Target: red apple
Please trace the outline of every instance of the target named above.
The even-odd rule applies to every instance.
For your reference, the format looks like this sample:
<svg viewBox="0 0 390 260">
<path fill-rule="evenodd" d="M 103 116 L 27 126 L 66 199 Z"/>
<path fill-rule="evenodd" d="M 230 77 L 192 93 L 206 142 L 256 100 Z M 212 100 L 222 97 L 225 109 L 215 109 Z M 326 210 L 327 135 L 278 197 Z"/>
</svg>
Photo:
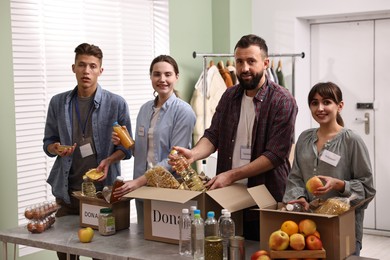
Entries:
<svg viewBox="0 0 390 260">
<path fill-rule="evenodd" d="M 268 251 L 264 250 L 260 250 L 255 252 L 251 255 L 251 260 L 259 260 L 260 258 L 260 256 L 267 255 L 267 256 L 269 255 Z"/>
<path fill-rule="evenodd" d="M 314 234 L 316 230 L 316 224 L 313 220 L 309 219 L 304 219 L 300 221 L 298 225 L 299 228 L 299 232 L 303 234 L 306 238 L 306 236 Z"/>
<path fill-rule="evenodd" d="M 299 233 L 296 233 L 290 236 L 290 247 L 295 250 L 303 250 L 305 247 L 305 238 L 303 234 Z"/>
<path fill-rule="evenodd" d="M 306 245 L 307 249 L 312 250 L 321 250 L 322 248 L 322 242 L 317 236 L 313 235 L 310 235 L 306 237 Z"/>
<path fill-rule="evenodd" d="M 289 237 L 287 233 L 283 231 L 279 230 L 277 230 L 272 233 L 269 238 L 269 248 L 272 250 L 276 250 L 278 251 L 287 249 L 287 248 L 289 245 Z"/>
<path fill-rule="evenodd" d="M 306 183 L 306 187 L 307 191 L 313 194 L 314 190 L 315 192 L 319 187 L 323 187 L 324 185 L 320 178 L 317 176 L 312 176 Z"/>
</svg>

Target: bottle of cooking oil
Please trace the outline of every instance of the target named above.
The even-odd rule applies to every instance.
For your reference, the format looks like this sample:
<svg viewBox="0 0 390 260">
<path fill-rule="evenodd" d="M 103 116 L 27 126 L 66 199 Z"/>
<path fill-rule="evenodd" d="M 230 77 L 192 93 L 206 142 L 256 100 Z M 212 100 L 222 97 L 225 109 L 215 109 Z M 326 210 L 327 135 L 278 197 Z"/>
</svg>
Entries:
<svg viewBox="0 0 390 260">
<path fill-rule="evenodd" d="M 121 176 L 117 176 L 116 181 L 115 179 L 114 183 L 112 187 L 112 190 L 110 198 L 110 203 L 113 203 L 119 200 L 121 198 L 114 196 L 114 192 L 115 190 L 123 185 L 124 185 L 124 178 Z"/>
<path fill-rule="evenodd" d="M 193 191 L 205 191 L 206 189 L 203 183 L 198 174 L 190 165 L 188 161 L 183 155 L 179 154 L 176 150 L 171 150 L 171 154 L 175 156 L 174 160 L 175 164 L 173 168 L 180 176 L 188 188 Z"/>
<path fill-rule="evenodd" d="M 133 147 L 135 143 L 134 142 L 127 129 L 122 128 L 118 123 L 119 122 L 114 122 L 113 126 L 113 130 L 117 133 L 120 139 L 121 144 L 127 149 L 129 149 Z"/>
<path fill-rule="evenodd" d="M 96 197 L 96 188 L 92 180 L 87 177 L 85 174 L 83 177 L 83 181 L 81 189 L 82 189 L 82 195 L 88 197 Z"/>
</svg>

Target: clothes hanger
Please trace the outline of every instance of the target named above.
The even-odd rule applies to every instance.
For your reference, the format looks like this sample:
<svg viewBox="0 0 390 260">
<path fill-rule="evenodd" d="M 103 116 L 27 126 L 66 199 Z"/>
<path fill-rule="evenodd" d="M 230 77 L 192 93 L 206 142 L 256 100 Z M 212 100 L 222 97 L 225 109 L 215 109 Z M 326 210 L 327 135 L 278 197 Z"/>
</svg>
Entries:
<svg viewBox="0 0 390 260">
<path fill-rule="evenodd" d="M 282 70 L 282 63 L 281 59 L 279 59 L 278 64 L 277 70 L 279 71 Z"/>
<path fill-rule="evenodd" d="M 208 69 L 209 68 L 211 67 L 214 66 L 214 62 L 215 61 L 211 60 L 210 60 Z"/>
</svg>

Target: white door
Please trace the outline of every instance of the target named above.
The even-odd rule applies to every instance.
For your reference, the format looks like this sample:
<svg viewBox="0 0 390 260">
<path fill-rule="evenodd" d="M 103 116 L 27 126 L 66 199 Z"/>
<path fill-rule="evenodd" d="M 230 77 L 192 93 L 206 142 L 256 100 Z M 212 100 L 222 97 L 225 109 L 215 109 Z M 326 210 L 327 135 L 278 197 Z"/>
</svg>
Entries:
<svg viewBox="0 0 390 260">
<path fill-rule="evenodd" d="M 375 146 L 374 139 L 375 113 L 372 107 L 374 99 L 374 21 L 360 21 L 358 22 L 350 22 L 319 24 L 311 25 L 311 86 L 318 82 L 331 81 L 335 83 L 341 88 L 345 105 L 341 115 L 342 116 L 346 127 L 351 129 L 358 133 L 364 140 L 368 148 L 373 168 L 374 168 L 375 156 L 374 150 Z M 375 229 L 375 201 L 370 203 L 369 208 L 366 210 L 364 227 Z M 364 121 L 368 119 L 368 124 Z"/>
<path fill-rule="evenodd" d="M 390 215 L 389 200 L 390 168 L 390 163 L 389 150 L 390 146 L 389 135 L 390 124 L 389 115 L 390 97 L 390 75 L 388 67 L 390 63 L 390 52 L 389 48 L 390 34 L 390 19 L 380 20 L 375 21 L 375 101 L 376 105 L 375 114 L 375 157 L 376 179 L 376 187 L 377 191 L 376 198 L 376 229 L 390 231 L 390 220 L 388 216 Z"/>
</svg>

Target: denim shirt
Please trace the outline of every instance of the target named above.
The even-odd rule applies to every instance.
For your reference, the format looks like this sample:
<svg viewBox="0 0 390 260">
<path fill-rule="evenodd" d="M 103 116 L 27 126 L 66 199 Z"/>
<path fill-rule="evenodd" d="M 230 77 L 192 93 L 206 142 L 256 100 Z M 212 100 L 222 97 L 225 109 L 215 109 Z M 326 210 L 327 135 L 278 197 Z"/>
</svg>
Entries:
<svg viewBox="0 0 390 260">
<path fill-rule="evenodd" d="M 164 103 L 160 110 L 156 124 L 153 130 L 154 151 L 153 152 L 157 165 L 162 166 L 172 172 L 172 169 L 167 160 L 170 151 L 173 146 L 178 146 L 190 148 L 192 141 L 192 136 L 196 118 L 195 114 L 190 105 L 177 97 L 173 93 L 170 98 Z M 143 175 L 148 168 L 147 156 L 148 154 L 148 133 L 153 112 L 155 100 L 151 100 L 144 104 L 141 108 L 137 117 L 137 122 L 135 134 L 135 148 L 134 155 L 135 159 L 134 164 L 134 179 Z"/>
<path fill-rule="evenodd" d="M 48 145 L 57 142 L 66 145 L 73 145 L 72 138 L 72 106 L 73 98 L 77 93 L 77 85 L 73 90 L 58 94 L 53 97 L 50 102 L 46 122 L 43 143 L 43 149 L 46 154 L 51 157 L 57 156 L 47 181 L 52 187 L 52 192 L 55 197 L 63 200 L 67 203 L 70 203 L 68 178 L 72 163 L 72 156 L 62 157 L 48 153 Z M 97 158 L 97 164 L 108 157 L 118 149 L 124 152 L 126 160 L 132 157 L 131 149 L 127 150 L 122 146 L 114 146 L 111 140 L 112 131 L 112 124 L 116 121 L 121 125 L 125 125 L 131 134 L 131 126 L 129 110 L 126 101 L 120 96 L 103 89 L 98 84 L 94 100 L 94 109 L 92 116 L 93 138 L 96 150 Z M 121 175 L 120 162 L 117 162 L 110 165 L 109 171 L 107 177 L 103 182 L 103 185 L 112 185 L 117 176 Z"/>
</svg>

